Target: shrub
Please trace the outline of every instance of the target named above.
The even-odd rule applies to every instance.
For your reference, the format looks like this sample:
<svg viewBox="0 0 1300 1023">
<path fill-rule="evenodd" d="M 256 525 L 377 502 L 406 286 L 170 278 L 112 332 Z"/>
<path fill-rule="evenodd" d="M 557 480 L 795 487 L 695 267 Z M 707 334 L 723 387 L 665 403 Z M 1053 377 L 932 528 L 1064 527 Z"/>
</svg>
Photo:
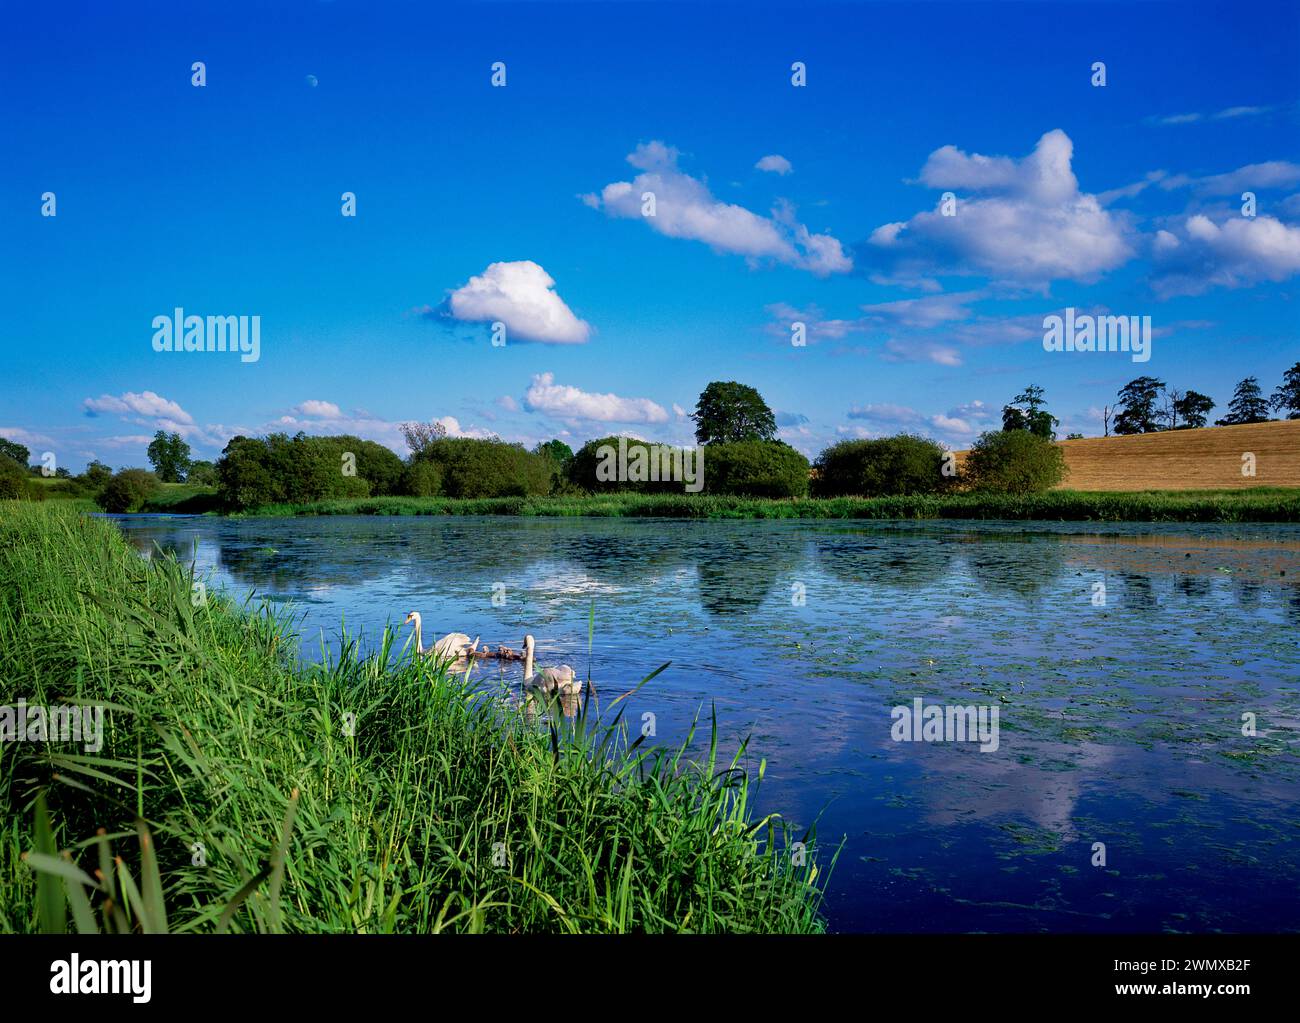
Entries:
<svg viewBox="0 0 1300 1023">
<path fill-rule="evenodd" d="M 631 473 L 639 465 L 650 466 L 657 454 L 661 468 L 656 475 L 671 476 L 662 469 L 664 452 L 672 453 L 675 449 L 668 445 L 662 445 L 633 438 L 610 436 L 591 440 L 575 454 L 566 469 L 567 478 L 572 487 L 582 492 L 597 493 L 631 492 L 642 493 L 679 493 L 683 491 L 683 481 L 673 479 L 643 480 L 601 478 L 618 473 L 600 472 L 602 465 L 612 467 L 616 465 L 621 444 L 625 453 L 626 466 Z"/>
<path fill-rule="evenodd" d="M 892 437 L 872 440 L 851 440 L 838 443 L 822 451 L 815 463 L 816 475 L 812 484 L 813 495 L 817 497 L 914 495 L 938 493 L 951 488 L 954 479 L 943 474 L 945 449 L 935 441 L 915 435 L 901 434 Z"/>
<path fill-rule="evenodd" d="M 1064 455 L 1059 445 L 1026 431 L 1013 430 L 983 433 L 973 446 L 964 465 L 963 480 L 971 489 L 1022 494 L 1046 491 L 1062 482 L 1066 474 Z"/>
<path fill-rule="evenodd" d="M 205 460 L 191 461 L 186 477 L 186 482 L 195 486 L 212 487 L 216 486 L 218 479 L 216 469 L 212 462 Z"/>
<path fill-rule="evenodd" d="M 275 503 L 302 503 L 332 498 L 370 496 L 371 484 L 365 473 L 373 473 L 380 486 L 391 486 L 394 479 L 400 481 L 403 467 L 396 455 L 379 445 L 353 437 L 310 437 L 300 433 L 291 438 L 284 434 L 273 434 L 263 438 L 234 437 L 228 444 L 216 466 L 218 493 L 222 505 L 239 510 Z M 356 476 L 344 475 L 344 455 L 348 451 L 355 456 Z M 385 451 L 390 462 L 374 449 Z"/>
<path fill-rule="evenodd" d="M 4 454 L 0 454 L 0 499 L 19 499 L 27 497 L 29 488 L 26 469 L 15 460 Z"/>
<path fill-rule="evenodd" d="M 704 446 L 704 476 L 707 492 L 713 494 L 738 495 L 778 498 L 807 496 L 809 486 L 809 460 L 798 451 L 781 441 L 742 441 L 731 443 L 715 443 Z"/>
<path fill-rule="evenodd" d="M 154 474 L 146 469 L 122 469 L 108 481 L 96 497 L 96 501 L 103 510 L 110 513 L 125 513 L 138 511 L 145 501 L 160 489 L 160 482 Z"/>
<path fill-rule="evenodd" d="M 429 442 L 414 459 L 412 466 L 427 461 L 436 467 L 441 481 L 440 492 L 447 497 L 464 498 L 546 495 L 550 488 L 552 467 L 549 458 L 525 450 L 523 446 L 494 439 L 444 438 Z"/>
<path fill-rule="evenodd" d="M 406 468 L 402 489 L 406 495 L 418 497 L 433 497 L 440 495 L 441 485 L 441 472 L 435 463 L 426 459 L 416 461 Z"/>
</svg>

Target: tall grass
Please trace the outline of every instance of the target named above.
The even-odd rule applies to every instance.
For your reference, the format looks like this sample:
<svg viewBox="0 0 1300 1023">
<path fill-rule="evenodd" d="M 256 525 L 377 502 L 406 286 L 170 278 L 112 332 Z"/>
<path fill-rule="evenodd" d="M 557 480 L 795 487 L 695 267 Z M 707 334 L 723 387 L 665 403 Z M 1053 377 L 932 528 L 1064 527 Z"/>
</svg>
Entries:
<svg viewBox="0 0 1300 1023">
<path fill-rule="evenodd" d="M 689 738 L 669 751 L 630 741 L 614 706 L 601 723 L 590 706 L 571 723 L 557 717 L 532 725 L 502 697 L 400 652 L 391 633 L 365 658 L 345 635 L 340 655 L 319 666 L 296 663 L 289 620 L 265 606 L 237 609 L 213 598 L 196 604 L 190 571 L 168 558 L 137 558 L 111 524 L 52 506 L 6 501 L 0 508 L 0 704 L 105 704 L 105 747 L 96 754 L 65 743 L 0 742 L 0 931 L 66 927 L 63 897 L 79 930 L 298 932 L 817 932 L 821 891 L 834 859 L 775 815 L 756 818 L 744 747 L 728 758 L 718 749 L 716 725 L 698 761 Z M 805 861 L 788 853 L 796 837 L 810 847 Z"/>
<path fill-rule="evenodd" d="M 981 494 L 926 495 L 872 498 L 855 497 L 775 499 L 686 494 L 649 495 L 619 494 L 580 497 L 468 499 L 393 497 L 332 500 L 300 505 L 274 505 L 256 509 L 255 515 L 460 515 L 653 517 L 743 519 L 753 518 L 866 519 L 986 519 L 1071 521 L 1300 522 L 1300 488 L 1261 488 L 1252 490 L 1130 493 L 1057 491 L 1029 495 Z"/>
</svg>

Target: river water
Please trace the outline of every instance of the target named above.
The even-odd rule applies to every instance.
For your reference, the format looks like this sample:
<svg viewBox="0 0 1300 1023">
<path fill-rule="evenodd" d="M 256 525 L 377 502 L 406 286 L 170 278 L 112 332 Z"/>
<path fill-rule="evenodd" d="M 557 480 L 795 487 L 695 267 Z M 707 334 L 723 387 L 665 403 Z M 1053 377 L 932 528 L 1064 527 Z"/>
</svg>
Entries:
<svg viewBox="0 0 1300 1023">
<path fill-rule="evenodd" d="M 304 658 L 337 646 L 341 624 L 370 644 L 413 609 L 423 615 L 426 645 L 451 630 L 519 649 L 525 631 L 535 634 L 540 664 L 570 663 L 609 699 L 668 661 L 672 665 L 627 703 L 633 729 L 653 721 L 655 743 L 679 745 L 694 716 L 715 706 L 726 749 L 749 734 L 749 767 L 768 761 L 758 805 L 803 825 L 818 821 L 815 854 L 825 861 L 844 838 L 825 909 L 835 931 L 1271 931 L 1300 929 L 1300 526 L 1190 526 L 1029 523 L 760 521 L 381 517 L 248 519 L 124 516 L 116 521 L 140 550 L 171 549 L 231 595 L 288 602 L 302 619 Z M 924 706 L 997 708 L 997 749 L 969 741 L 895 741 L 893 708 Z M 516 687 L 522 670 L 510 665 L 485 671 Z M 588 619 L 595 606 L 594 642 L 588 657 Z"/>
</svg>

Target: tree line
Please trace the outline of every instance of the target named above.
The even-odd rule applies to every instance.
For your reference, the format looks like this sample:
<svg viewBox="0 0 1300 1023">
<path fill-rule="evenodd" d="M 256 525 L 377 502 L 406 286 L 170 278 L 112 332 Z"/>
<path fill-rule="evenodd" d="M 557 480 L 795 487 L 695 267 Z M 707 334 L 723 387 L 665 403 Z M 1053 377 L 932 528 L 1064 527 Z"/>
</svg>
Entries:
<svg viewBox="0 0 1300 1023">
<path fill-rule="evenodd" d="M 606 478 L 597 470 L 605 451 L 622 444 L 632 458 L 658 458 L 664 446 L 635 438 L 608 436 L 590 440 L 576 452 L 558 438 L 528 448 L 496 438 L 448 437 L 442 424 L 413 422 L 400 426 L 409 452 L 404 459 L 383 444 L 353 436 L 270 435 L 232 438 L 215 463 L 192 459 L 190 447 L 179 434 L 157 431 L 146 452 L 153 469 L 126 468 L 115 474 L 102 462 L 92 461 L 78 477 L 59 469 L 60 484 L 73 494 L 93 496 L 106 511 L 136 511 L 167 482 L 215 488 L 218 503 L 229 511 L 277 504 L 299 504 L 336 498 L 398 496 L 459 498 L 566 495 L 627 491 L 670 492 L 682 489 L 680 480 Z M 713 494 L 783 497 L 938 493 L 955 488 L 1029 492 L 1048 489 L 1065 478 L 1064 457 L 1054 442 L 1059 420 L 1047 410 L 1044 388 L 1030 384 L 1002 409 L 1002 430 L 985 432 L 975 442 L 959 477 L 951 453 L 932 439 L 905 433 L 885 438 L 842 441 L 823 450 L 813 462 L 778 438 L 774 413 L 755 388 L 733 381 L 714 381 L 701 393 L 693 414 L 695 442 L 705 452 L 704 491 Z M 1131 434 L 1204 427 L 1215 402 L 1197 391 L 1176 389 L 1145 375 L 1127 383 L 1103 413 L 1104 433 Z M 1272 411 L 1300 419 L 1300 364 L 1295 363 L 1268 399 L 1253 376 L 1239 382 L 1220 425 L 1265 422 Z M 25 481 L 41 468 L 28 466 L 29 449 L 0 437 L 0 497 L 42 497 L 46 491 Z"/>
</svg>

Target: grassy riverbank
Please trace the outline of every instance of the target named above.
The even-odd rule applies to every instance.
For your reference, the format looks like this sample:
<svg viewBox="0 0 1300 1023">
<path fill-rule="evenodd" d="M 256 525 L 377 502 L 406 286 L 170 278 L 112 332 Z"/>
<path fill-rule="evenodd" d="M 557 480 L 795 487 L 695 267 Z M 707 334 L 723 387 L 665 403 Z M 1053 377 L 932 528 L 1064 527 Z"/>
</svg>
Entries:
<svg viewBox="0 0 1300 1023">
<path fill-rule="evenodd" d="M 0 932 L 59 927 L 67 909 L 79 930 L 130 920 L 136 929 L 321 932 L 536 931 L 815 932 L 829 852 L 793 866 L 787 844 L 807 836 L 751 815 L 752 778 L 711 744 L 699 764 L 677 751 L 650 752 L 588 717 L 586 729 L 531 727 L 497 698 L 406 658 L 389 642 L 371 659 L 348 647 L 336 664 L 296 664 L 287 620 L 266 608 L 236 610 L 213 598 L 195 602 L 192 577 L 173 561 L 139 559 L 111 524 L 50 503 L 0 503 L 0 705 L 89 703 L 105 705 L 103 749 L 93 753 L 70 743 L 0 743 Z M 71 881 L 74 863 L 85 873 L 104 864 L 113 904 L 87 873 Z M 114 871 L 95 838 L 100 827 L 124 863 Z M 48 803 L 53 835 L 42 839 L 38 803 Z M 41 854 L 69 849 L 71 863 Z"/>
<path fill-rule="evenodd" d="M 997 519 L 1063 521 L 1236 522 L 1300 522 L 1300 488 L 1261 488 L 1251 490 L 1124 493 L 1057 491 L 1028 495 L 994 494 L 865 498 L 771 499 L 682 494 L 654 495 L 621 494 L 577 497 L 529 497 L 462 500 L 446 498 L 393 497 L 335 500 L 297 505 L 275 505 L 259 508 L 249 514 L 276 516 L 311 515 L 467 515 L 651 517 L 739 519 L 760 518 L 869 519 Z"/>
</svg>

